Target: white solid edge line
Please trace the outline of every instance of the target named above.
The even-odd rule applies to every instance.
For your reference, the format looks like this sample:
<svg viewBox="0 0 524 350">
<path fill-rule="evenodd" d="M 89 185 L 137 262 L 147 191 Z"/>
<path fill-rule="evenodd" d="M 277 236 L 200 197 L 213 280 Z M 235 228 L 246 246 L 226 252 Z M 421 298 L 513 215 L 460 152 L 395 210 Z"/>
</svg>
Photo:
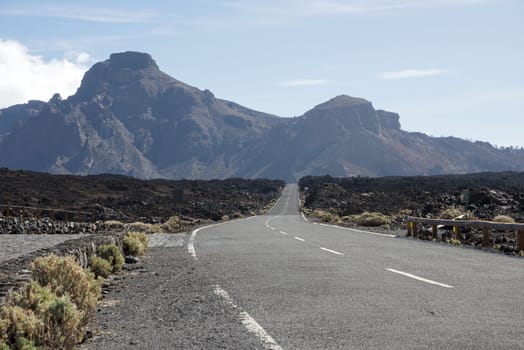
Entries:
<svg viewBox="0 0 524 350">
<path fill-rule="evenodd" d="M 294 236 L 294 239 L 299 240 L 297 241 L 305 242 L 305 240 L 297 236 Z"/>
<path fill-rule="evenodd" d="M 218 296 L 223 298 L 232 308 L 239 311 L 239 317 L 241 322 L 248 331 L 256 336 L 262 343 L 265 349 L 272 350 L 283 350 L 276 342 L 263 328 L 258 322 L 245 311 L 241 310 L 238 306 L 225 290 L 218 285 L 214 285 L 213 288 L 214 293 Z"/>
<path fill-rule="evenodd" d="M 395 238 L 398 236 L 396 235 L 390 234 L 386 234 L 368 231 L 361 230 L 344 227 L 333 225 L 321 223 L 318 225 L 329 227 L 345 230 L 358 232 L 363 233 L 380 236 Z"/>
<path fill-rule="evenodd" d="M 417 280 L 427 283 L 437 285 L 446 288 L 454 288 L 453 286 L 441 283 L 424 278 L 408 273 L 393 269 L 389 268 L 386 268 L 387 271 L 398 274 Z"/>
<path fill-rule="evenodd" d="M 330 253 L 343 256 L 344 254 L 340 252 L 323 247 L 320 247 L 320 249 Z"/>
<path fill-rule="evenodd" d="M 301 215 L 304 221 L 307 222 L 308 222 L 308 220 L 303 212 L 301 212 Z"/>
<path fill-rule="evenodd" d="M 198 259 L 194 245 L 195 238 L 198 232 L 205 229 L 221 225 L 231 223 L 237 221 L 248 220 L 256 217 L 258 216 L 251 216 L 249 217 L 231 220 L 230 221 L 222 222 L 205 226 L 200 227 L 193 230 L 189 238 L 188 243 L 188 252 L 195 260 L 199 260 Z"/>
</svg>

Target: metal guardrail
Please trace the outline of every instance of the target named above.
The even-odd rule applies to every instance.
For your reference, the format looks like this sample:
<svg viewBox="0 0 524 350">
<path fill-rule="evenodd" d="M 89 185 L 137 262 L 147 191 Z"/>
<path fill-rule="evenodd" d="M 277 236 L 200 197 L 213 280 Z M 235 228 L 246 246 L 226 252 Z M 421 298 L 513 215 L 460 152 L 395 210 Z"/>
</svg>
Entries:
<svg viewBox="0 0 524 350">
<path fill-rule="evenodd" d="M 483 232 L 483 246 L 487 247 L 490 243 L 489 236 L 491 230 L 514 231 L 517 233 L 517 246 L 519 250 L 524 250 L 524 224 L 518 223 L 503 223 L 475 220 L 456 220 L 432 219 L 413 217 L 406 217 L 408 236 L 417 237 L 418 235 L 418 229 L 417 224 L 419 223 L 433 226 L 432 227 L 432 232 L 433 238 L 437 238 L 438 232 L 438 226 L 440 225 L 453 227 L 453 231 L 455 235 L 455 238 L 461 240 L 458 228 L 460 227 L 473 228 L 480 228 Z"/>
<path fill-rule="evenodd" d="M 47 216 L 52 219 L 59 219 L 65 221 L 70 221 L 75 219 L 80 222 L 90 222 L 94 221 L 95 217 L 94 213 L 90 212 L 83 211 L 77 210 L 76 211 L 56 208 L 42 207 L 19 206 L 15 205 L 10 205 L 0 204 L 0 209 L 5 216 L 23 216 L 28 214 L 26 213 L 32 213 L 34 217 L 38 218 Z M 58 214 L 62 214 L 60 218 Z"/>
</svg>

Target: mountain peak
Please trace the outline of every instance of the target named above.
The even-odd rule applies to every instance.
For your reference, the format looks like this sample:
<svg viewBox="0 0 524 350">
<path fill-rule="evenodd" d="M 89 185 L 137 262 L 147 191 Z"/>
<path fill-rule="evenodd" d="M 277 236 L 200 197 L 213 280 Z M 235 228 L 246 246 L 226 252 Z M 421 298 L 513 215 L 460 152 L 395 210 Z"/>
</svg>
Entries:
<svg viewBox="0 0 524 350">
<path fill-rule="evenodd" d="M 110 55 L 109 63 L 112 68 L 117 69 L 127 68 L 134 69 L 142 69 L 150 67 L 158 68 L 157 64 L 149 54 L 145 53 L 130 51 L 119 53 L 114 53 Z"/>
<path fill-rule="evenodd" d="M 315 109 L 326 109 L 337 108 L 352 107 L 366 104 L 370 104 L 370 102 L 364 99 L 360 98 L 353 97 L 346 95 L 339 95 L 323 103 L 316 106 Z"/>
</svg>

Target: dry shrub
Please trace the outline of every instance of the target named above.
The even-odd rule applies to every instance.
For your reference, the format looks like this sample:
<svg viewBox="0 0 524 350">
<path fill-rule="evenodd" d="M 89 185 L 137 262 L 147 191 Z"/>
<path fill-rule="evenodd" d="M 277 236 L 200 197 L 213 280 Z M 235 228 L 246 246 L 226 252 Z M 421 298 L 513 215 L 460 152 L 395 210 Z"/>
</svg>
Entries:
<svg viewBox="0 0 524 350">
<path fill-rule="evenodd" d="M 147 248 L 148 244 L 148 240 L 147 236 L 143 233 L 137 232 L 127 232 L 123 239 L 123 245 L 124 251 L 126 255 L 142 256 Z"/>
<path fill-rule="evenodd" d="M 230 220 L 230 217 L 227 215 L 223 215 L 221 218 L 222 221 L 226 221 Z"/>
<path fill-rule="evenodd" d="M 72 266 L 73 259 L 50 256 L 50 258 L 37 258 L 33 264 L 33 268 L 38 270 L 37 274 L 33 271 L 33 278 L 45 282 L 47 286 L 42 286 L 39 282 L 34 280 L 30 282 L 19 292 L 11 293 L 0 313 L 0 343 L 4 348 L 23 349 L 37 349 L 37 345 L 46 349 L 72 349 L 83 339 L 87 318 L 95 311 L 96 301 L 94 305 L 88 305 L 84 302 L 91 298 L 79 297 L 75 298 L 84 309 L 80 309 L 69 292 L 80 293 L 77 289 L 60 285 L 59 281 L 70 281 L 71 275 L 66 277 L 65 269 L 70 268 L 80 284 L 86 286 L 82 282 L 89 279 L 89 274 L 78 274 L 78 269 L 83 269 L 78 265 Z M 86 288 L 83 292 L 87 294 L 91 293 L 92 289 Z M 91 282 L 97 284 L 93 278 Z M 58 280 L 55 276 L 61 276 Z M 101 289 L 97 289 L 99 295 Z"/>
<path fill-rule="evenodd" d="M 111 264 L 105 259 L 97 256 L 91 256 L 89 260 L 91 270 L 95 275 L 97 277 L 107 278 L 111 273 L 112 272 L 112 268 Z"/>
<path fill-rule="evenodd" d="M 387 225 L 391 223 L 391 217 L 381 213 L 375 212 L 363 212 L 362 214 L 354 216 L 354 220 L 357 225 L 362 226 L 366 226 L 373 227 Z"/>
<path fill-rule="evenodd" d="M 338 216 L 331 213 L 327 211 L 319 209 L 315 209 L 312 214 L 317 217 L 322 221 L 328 223 L 332 223 L 337 221 L 338 220 Z"/>
<path fill-rule="evenodd" d="M 120 222 L 122 221 L 112 220 L 108 220 L 104 222 L 104 224 L 105 226 L 111 229 L 124 229 L 124 223 Z"/>
<path fill-rule="evenodd" d="M 86 326 L 91 318 L 95 313 L 97 301 L 100 297 L 101 293 L 101 280 L 96 278 L 92 272 L 84 270 L 74 259 L 72 256 L 64 257 L 59 257 L 53 254 L 48 256 L 35 259 L 32 265 L 32 276 L 35 281 L 42 286 L 48 288 L 50 292 L 55 293 L 58 298 L 68 296 L 82 314 L 79 324 L 82 327 Z"/>
<path fill-rule="evenodd" d="M 453 208 L 448 208 L 442 211 L 439 216 L 441 217 L 439 218 L 451 220 L 456 218 L 460 216 L 465 214 L 464 210 L 461 208 L 451 207 Z"/>
<path fill-rule="evenodd" d="M 31 341 L 39 340 L 43 338 L 44 330 L 44 323 L 42 318 L 36 315 L 34 311 L 15 305 L 9 305 L 9 304 L 4 306 L 0 314 L 0 339 L 5 345 L 9 344 L 14 345 L 23 340 L 18 340 L 21 338 Z"/>
<path fill-rule="evenodd" d="M 133 222 L 135 223 L 128 224 L 127 227 L 128 230 L 147 233 L 161 233 L 162 229 L 161 225 L 156 225 L 147 223 L 139 222 Z"/>
<path fill-rule="evenodd" d="M 166 222 L 160 225 L 160 227 L 162 231 L 173 232 L 181 228 L 181 221 L 179 216 L 171 216 Z"/>
<path fill-rule="evenodd" d="M 98 255 L 109 263 L 111 267 L 111 272 L 115 273 L 121 270 L 123 266 L 125 260 L 119 248 L 114 244 L 107 245 L 103 245 L 99 246 L 98 251 Z"/>
<path fill-rule="evenodd" d="M 497 215 L 497 216 L 493 218 L 493 222 L 502 223 L 515 223 L 515 221 L 512 217 L 505 215 Z"/>
<path fill-rule="evenodd" d="M 148 246 L 148 239 L 147 235 L 141 232 L 130 232 L 126 233 L 126 236 L 138 239 L 144 246 L 146 249 Z"/>
</svg>

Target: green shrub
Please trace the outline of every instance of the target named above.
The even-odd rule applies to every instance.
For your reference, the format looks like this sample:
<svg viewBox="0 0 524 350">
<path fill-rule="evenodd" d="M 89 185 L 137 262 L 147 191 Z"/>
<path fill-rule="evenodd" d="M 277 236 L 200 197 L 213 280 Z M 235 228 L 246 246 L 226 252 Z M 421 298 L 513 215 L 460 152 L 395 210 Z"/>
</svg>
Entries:
<svg viewBox="0 0 524 350">
<path fill-rule="evenodd" d="M 59 297 L 68 296 L 82 314 L 80 321 L 80 327 L 86 326 L 91 318 L 95 313 L 97 301 L 101 295 L 101 279 L 96 279 L 93 273 L 85 270 L 76 262 L 72 256 L 64 257 L 59 257 L 55 255 L 49 255 L 49 256 L 37 258 L 32 264 L 32 276 L 35 281 L 42 286 L 48 288 L 50 292 L 54 293 Z"/>
<path fill-rule="evenodd" d="M 83 339 L 84 330 L 81 325 L 83 313 L 79 311 L 74 303 L 70 300 L 68 296 L 64 296 L 54 300 L 52 304 L 49 307 L 48 311 L 45 315 L 46 332 L 44 341 L 46 346 L 53 349 L 71 349 Z"/>
<path fill-rule="evenodd" d="M 21 350 L 38 350 L 39 348 L 34 345 L 36 344 L 32 341 L 24 337 L 18 337 L 16 343 L 16 349 Z"/>
<path fill-rule="evenodd" d="M 44 322 L 42 318 L 36 315 L 34 311 L 17 305 L 8 305 L 3 306 L 0 316 L 0 336 L 1 341 L 8 344 L 15 345 L 19 342 L 19 338 L 24 338 L 31 341 L 43 339 L 44 331 Z"/>
<path fill-rule="evenodd" d="M 107 245 L 103 245 L 99 246 L 98 251 L 98 255 L 109 263 L 111 267 L 111 272 L 115 273 L 121 270 L 123 266 L 125 260 L 119 248 L 114 244 Z"/>
<path fill-rule="evenodd" d="M 141 232 L 127 232 L 125 236 L 134 238 L 139 240 L 144 246 L 146 249 L 148 246 L 148 238 L 146 234 Z"/>
<path fill-rule="evenodd" d="M 110 263 L 105 259 L 94 255 L 90 257 L 89 261 L 91 270 L 95 275 L 97 277 L 107 278 L 111 273 L 112 271 L 112 267 Z"/>
<path fill-rule="evenodd" d="M 124 251 L 126 255 L 140 256 L 144 254 L 146 249 L 148 245 L 148 239 L 146 234 L 139 232 L 129 232 L 124 236 L 123 243 Z"/>
<path fill-rule="evenodd" d="M 381 213 L 375 212 L 363 212 L 362 214 L 354 216 L 354 219 L 357 224 L 361 226 L 365 226 L 374 227 L 378 226 L 387 225 L 391 223 L 391 218 L 388 216 Z"/>
<path fill-rule="evenodd" d="M 141 256 L 145 253 L 145 247 L 139 239 L 131 236 L 124 236 L 123 241 L 123 248 L 126 255 Z"/>
<path fill-rule="evenodd" d="M 515 221 L 512 217 L 505 215 L 497 215 L 494 219 L 493 217 L 493 222 L 502 223 L 515 223 Z"/>
<path fill-rule="evenodd" d="M 18 292 L 10 294 L 0 312 L 0 349 L 18 349 L 31 350 L 40 347 L 47 349 L 71 349 L 82 340 L 85 328 L 96 309 L 96 303 L 101 293 L 101 281 L 94 278 L 93 273 L 86 271 L 71 257 L 59 257 L 51 255 L 46 257 L 36 258 L 32 264 L 32 280 Z"/>
</svg>

